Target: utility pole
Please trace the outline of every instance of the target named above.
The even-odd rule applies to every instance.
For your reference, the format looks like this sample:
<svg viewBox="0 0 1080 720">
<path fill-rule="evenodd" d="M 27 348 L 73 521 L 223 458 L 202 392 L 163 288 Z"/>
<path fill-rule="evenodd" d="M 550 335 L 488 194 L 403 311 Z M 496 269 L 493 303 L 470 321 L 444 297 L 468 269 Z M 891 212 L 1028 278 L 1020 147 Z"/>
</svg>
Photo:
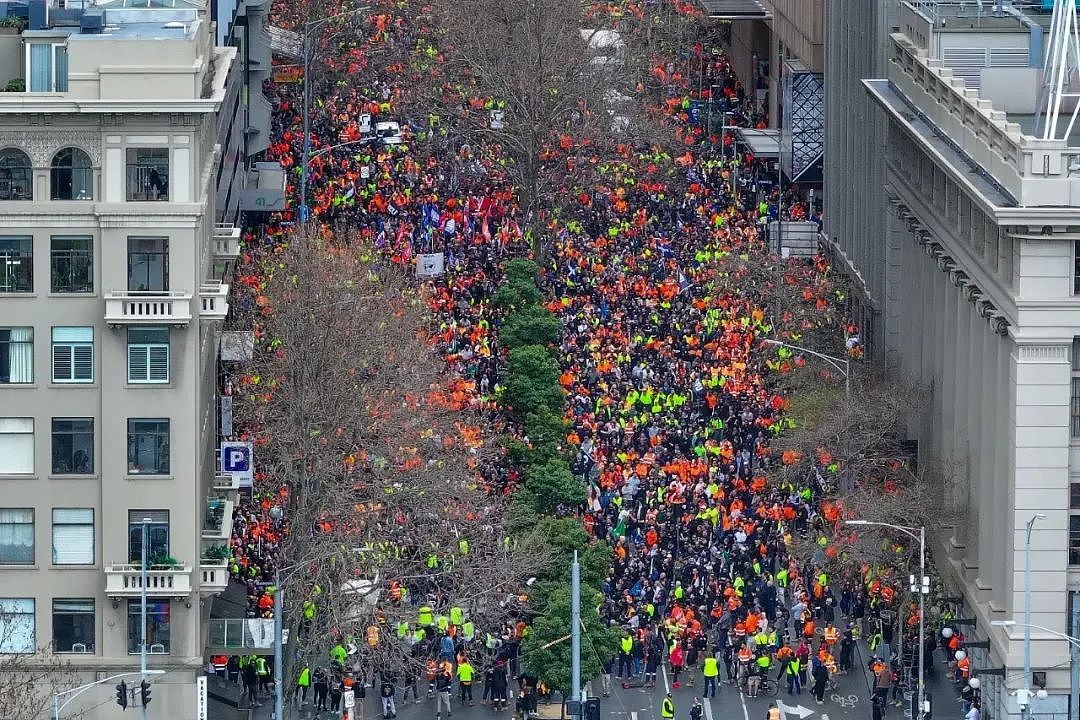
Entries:
<svg viewBox="0 0 1080 720">
<path fill-rule="evenodd" d="M 1032 626 L 1031 622 L 1032 604 L 1031 538 L 1034 525 L 1037 520 L 1046 518 L 1045 514 L 1037 513 L 1026 524 L 1025 557 L 1025 588 L 1024 592 L 1025 604 L 1024 657 L 1024 702 L 1021 706 L 1021 713 L 1023 718 L 1031 718 L 1030 702 L 1032 695 L 1031 689 L 1033 680 L 1031 654 L 1031 634 Z"/>
<path fill-rule="evenodd" d="M 572 565 L 571 588 L 571 641 L 572 645 L 571 692 L 571 700 L 580 703 L 581 699 L 581 665 L 580 658 L 581 654 L 580 643 L 581 610 L 580 605 L 580 569 L 577 552 L 575 551 Z M 582 712 L 579 708 L 579 718 Z"/>
<path fill-rule="evenodd" d="M 275 569 L 274 586 L 274 655 L 275 711 L 274 720 L 283 720 L 283 650 L 282 645 L 283 631 L 282 608 L 284 591 L 280 582 L 280 573 Z"/>
<path fill-rule="evenodd" d="M 141 586 L 140 590 L 141 602 L 141 626 L 140 661 L 140 689 L 146 680 L 147 672 L 147 605 L 148 561 L 149 523 L 152 521 L 148 518 L 142 518 L 141 566 Z M 142 720 L 147 720 L 146 705 L 141 703 L 140 710 Z"/>
</svg>

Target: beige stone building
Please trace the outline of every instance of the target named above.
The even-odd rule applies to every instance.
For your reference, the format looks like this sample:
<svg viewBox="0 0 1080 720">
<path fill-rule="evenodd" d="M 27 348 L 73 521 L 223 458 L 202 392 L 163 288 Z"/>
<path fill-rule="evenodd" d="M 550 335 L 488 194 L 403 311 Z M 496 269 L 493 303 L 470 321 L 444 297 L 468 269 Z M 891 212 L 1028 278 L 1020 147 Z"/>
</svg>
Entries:
<svg viewBox="0 0 1080 720">
<path fill-rule="evenodd" d="M 0 93 L 0 493 L 0 652 L 30 652 L 48 645 L 81 668 L 86 682 L 139 668 L 141 522 L 149 518 L 148 667 L 166 671 L 154 680 L 153 703 L 178 719 L 195 717 L 195 677 L 202 674 L 206 600 L 226 586 L 225 561 L 204 559 L 214 545 L 228 545 L 235 489 L 231 477 L 216 474 L 218 346 L 232 264 L 239 252 L 239 229 L 217 223 L 214 198 L 221 157 L 218 118 L 237 50 L 217 46 L 206 10 L 179 0 L 166 9 L 124 8 L 123 0 L 78 13 L 31 4 L 29 30 L 0 37 L 0 84 L 19 91 Z M 87 717 L 115 717 L 112 682 L 83 695 L 70 708 L 99 706 Z"/>
</svg>

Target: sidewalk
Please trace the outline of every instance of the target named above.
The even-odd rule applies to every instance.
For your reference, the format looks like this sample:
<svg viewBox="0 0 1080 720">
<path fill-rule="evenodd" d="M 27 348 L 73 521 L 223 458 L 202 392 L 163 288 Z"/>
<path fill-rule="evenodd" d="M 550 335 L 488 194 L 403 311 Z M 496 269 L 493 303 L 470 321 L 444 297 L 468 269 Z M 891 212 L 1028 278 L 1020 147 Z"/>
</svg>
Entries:
<svg viewBox="0 0 1080 720">
<path fill-rule="evenodd" d="M 927 674 L 925 685 L 926 698 L 931 701 L 931 716 L 943 720 L 951 720 L 960 717 L 960 697 L 955 685 L 948 676 L 948 668 L 944 662 L 940 647 L 925 658 Z M 867 668 L 867 663 L 872 655 L 864 640 L 860 638 L 856 645 L 856 664 L 861 668 L 869 697 L 872 691 L 872 677 Z M 916 691 L 912 689 L 905 692 L 903 706 L 899 708 L 893 705 L 889 706 L 885 717 L 891 720 L 912 717 L 912 694 Z M 882 647 L 887 648 L 877 655 L 887 657 L 891 652 L 887 645 Z"/>
</svg>

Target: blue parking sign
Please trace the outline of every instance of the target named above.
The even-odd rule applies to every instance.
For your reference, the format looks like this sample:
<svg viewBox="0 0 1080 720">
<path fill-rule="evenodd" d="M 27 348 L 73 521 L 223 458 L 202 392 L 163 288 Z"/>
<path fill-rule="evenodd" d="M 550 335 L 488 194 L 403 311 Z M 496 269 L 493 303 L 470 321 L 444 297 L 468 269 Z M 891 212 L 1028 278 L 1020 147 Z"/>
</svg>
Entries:
<svg viewBox="0 0 1080 720">
<path fill-rule="evenodd" d="M 220 448 L 220 464 L 221 472 L 234 475 L 239 479 L 241 487 L 250 487 L 253 479 L 253 444 L 244 442 L 222 442 Z"/>
</svg>

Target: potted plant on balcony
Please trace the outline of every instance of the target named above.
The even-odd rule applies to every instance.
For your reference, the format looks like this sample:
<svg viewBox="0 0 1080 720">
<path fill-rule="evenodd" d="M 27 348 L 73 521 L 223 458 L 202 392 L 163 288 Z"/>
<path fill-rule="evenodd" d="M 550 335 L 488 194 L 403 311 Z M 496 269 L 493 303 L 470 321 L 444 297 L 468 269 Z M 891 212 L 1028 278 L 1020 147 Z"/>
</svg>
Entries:
<svg viewBox="0 0 1080 720">
<path fill-rule="evenodd" d="M 151 558 L 149 562 L 150 568 L 152 570 L 174 570 L 180 568 L 180 563 L 173 557 L 165 555 L 158 555 Z"/>
<path fill-rule="evenodd" d="M 232 556 L 231 549 L 226 545 L 215 545 L 206 549 L 203 553 L 203 559 L 209 561 L 213 564 L 218 564 L 222 562 L 228 562 Z"/>
<path fill-rule="evenodd" d="M 27 25 L 27 19 L 22 17 L 14 16 L 7 16 L 0 19 L 0 35 L 16 35 L 21 34 Z"/>
</svg>

